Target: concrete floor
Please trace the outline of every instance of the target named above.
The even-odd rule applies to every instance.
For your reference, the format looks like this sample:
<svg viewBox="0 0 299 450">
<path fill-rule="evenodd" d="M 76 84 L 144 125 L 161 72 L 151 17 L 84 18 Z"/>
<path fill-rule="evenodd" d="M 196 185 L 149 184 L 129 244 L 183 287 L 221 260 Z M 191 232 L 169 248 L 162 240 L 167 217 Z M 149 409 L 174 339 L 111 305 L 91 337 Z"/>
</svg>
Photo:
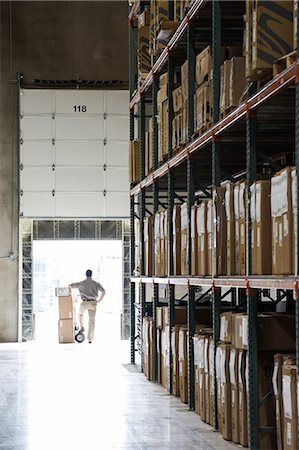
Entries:
<svg viewBox="0 0 299 450">
<path fill-rule="evenodd" d="M 127 365 L 129 361 L 129 344 L 119 341 L 117 323 L 109 314 L 103 314 L 98 318 L 96 338 L 94 344 L 62 344 L 39 342 L 12 344 L 0 344 L 0 449 L 11 450 L 68 450 L 151 449 L 223 449 L 236 449 L 236 446 L 224 440 L 176 398 L 169 396 L 162 387 L 149 382 L 131 366 Z"/>
</svg>

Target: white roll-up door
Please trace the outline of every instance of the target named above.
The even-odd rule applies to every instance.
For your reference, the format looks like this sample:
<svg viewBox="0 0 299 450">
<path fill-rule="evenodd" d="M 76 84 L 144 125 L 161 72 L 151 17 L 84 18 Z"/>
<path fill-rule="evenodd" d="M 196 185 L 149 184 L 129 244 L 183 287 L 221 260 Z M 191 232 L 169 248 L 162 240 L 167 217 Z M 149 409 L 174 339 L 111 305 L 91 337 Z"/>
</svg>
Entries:
<svg viewBox="0 0 299 450">
<path fill-rule="evenodd" d="M 129 218 L 128 144 L 129 132 L 128 91 L 45 90 L 21 89 L 20 94 L 20 213 L 21 217 L 42 218 Z"/>
</svg>

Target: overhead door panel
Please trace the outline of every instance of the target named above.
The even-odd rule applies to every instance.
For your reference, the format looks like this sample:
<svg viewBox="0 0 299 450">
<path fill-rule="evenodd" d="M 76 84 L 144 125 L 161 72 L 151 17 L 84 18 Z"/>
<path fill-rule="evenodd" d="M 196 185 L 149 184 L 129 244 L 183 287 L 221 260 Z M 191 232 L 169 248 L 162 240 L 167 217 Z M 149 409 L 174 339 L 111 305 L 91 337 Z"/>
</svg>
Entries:
<svg viewBox="0 0 299 450">
<path fill-rule="evenodd" d="M 127 91 L 78 90 L 37 90 L 23 89 L 20 93 L 20 136 L 20 203 L 22 216 L 35 217 L 90 218 L 129 217 L 128 149 L 129 109 L 129 96 Z"/>
<path fill-rule="evenodd" d="M 20 100 L 20 110 L 21 114 L 32 115 L 52 114 L 53 110 L 53 102 L 52 98 L 53 98 L 51 90 L 25 90 L 25 89 L 21 91 Z"/>
<path fill-rule="evenodd" d="M 79 168 L 63 167 L 57 167 L 55 171 L 56 178 L 55 189 L 57 191 L 63 191 L 80 192 L 103 191 L 104 187 L 104 182 L 103 171 L 98 168 L 84 167 Z"/>
<path fill-rule="evenodd" d="M 123 141 L 128 142 L 129 138 L 129 122 L 128 117 L 118 116 L 108 116 L 107 119 L 107 137 L 108 141 L 112 140 Z"/>
<path fill-rule="evenodd" d="M 54 149 L 51 141 L 25 141 L 20 147 L 20 163 L 24 165 L 52 165 L 54 162 Z"/>
<path fill-rule="evenodd" d="M 58 140 L 99 140 L 104 138 L 104 134 L 103 121 L 100 121 L 98 117 L 78 116 L 73 117 L 57 116 L 55 119 L 55 138 Z"/>
<path fill-rule="evenodd" d="M 54 217 L 54 198 L 51 192 L 24 192 L 20 199 L 20 215 L 23 216 L 35 218 L 50 218 Z"/>
<path fill-rule="evenodd" d="M 82 91 L 77 91 L 72 90 L 68 91 L 55 91 L 55 114 L 63 114 L 90 115 L 88 114 L 97 115 L 103 115 L 105 111 L 104 110 L 104 91 L 85 91 L 82 95 Z"/>
<path fill-rule="evenodd" d="M 107 114 L 121 115 L 128 116 L 128 108 L 129 98 L 128 91 L 107 91 L 106 98 L 107 98 L 106 102 L 107 106 Z"/>
<path fill-rule="evenodd" d="M 56 149 L 56 158 L 55 162 L 57 165 L 61 165 L 65 166 L 70 165 L 74 166 L 81 165 L 89 165 L 93 166 L 95 165 L 99 166 L 104 164 L 104 146 L 102 142 L 86 141 L 77 142 L 77 141 L 70 142 L 65 142 L 57 141 L 55 145 Z"/>
<path fill-rule="evenodd" d="M 106 172 L 106 187 L 107 191 L 126 192 L 129 188 L 129 184 L 127 168 L 125 167 L 118 167 L 108 166 Z"/>
<path fill-rule="evenodd" d="M 128 167 L 128 142 L 109 141 L 106 146 L 106 161 L 107 165 Z"/>
<path fill-rule="evenodd" d="M 55 217 L 67 217 L 78 218 L 78 211 L 80 209 L 81 217 L 94 218 L 100 217 L 104 217 L 104 196 L 97 193 L 56 193 L 55 198 Z"/>
<path fill-rule="evenodd" d="M 24 116 L 21 120 L 21 136 L 23 140 L 52 140 L 52 116 Z"/>
<path fill-rule="evenodd" d="M 23 190 L 28 191 L 52 191 L 53 187 L 53 169 L 49 166 L 40 166 L 30 167 L 24 166 L 23 170 L 21 171 L 20 178 L 21 185 Z"/>
<path fill-rule="evenodd" d="M 119 217 L 120 218 L 125 218 L 129 216 L 129 203 L 127 200 L 127 194 L 122 192 L 107 192 L 105 198 L 105 215 L 108 217 L 115 218 Z"/>
</svg>

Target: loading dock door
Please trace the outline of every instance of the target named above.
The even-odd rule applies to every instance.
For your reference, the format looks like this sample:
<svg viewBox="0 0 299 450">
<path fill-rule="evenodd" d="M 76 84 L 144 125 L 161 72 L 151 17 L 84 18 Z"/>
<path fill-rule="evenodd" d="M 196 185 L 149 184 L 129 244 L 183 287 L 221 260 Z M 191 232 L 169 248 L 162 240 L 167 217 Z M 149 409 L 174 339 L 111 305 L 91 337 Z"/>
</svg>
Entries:
<svg viewBox="0 0 299 450">
<path fill-rule="evenodd" d="M 30 218 L 129 218 L 128 145 L 129 115 L 128 110 L 129 98 L 128 91 L 20 89 L 20 216 Z"/>
</svg>

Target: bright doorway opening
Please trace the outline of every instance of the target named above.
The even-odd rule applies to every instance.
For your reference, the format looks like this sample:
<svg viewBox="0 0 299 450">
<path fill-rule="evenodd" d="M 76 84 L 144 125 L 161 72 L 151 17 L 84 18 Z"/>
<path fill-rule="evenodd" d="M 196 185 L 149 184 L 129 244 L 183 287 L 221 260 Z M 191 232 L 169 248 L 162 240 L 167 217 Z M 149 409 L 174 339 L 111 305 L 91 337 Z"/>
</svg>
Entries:
<svg viewBox="0 0 299 450">
<path fill-rule="evenodd" d="M 95 337 L 95 343 L 105 339 L 120 340 L 120 322 L 123 295 L 122 280 L 123 271 L 122 260 L 122 240 L 92 240 L 68 241 L 60 240 L 55 241 L 37 240 L 33 242 L 33 305 L 35 329 L 35 342 L 58 343 L 58 303 L 55 294 L 55 286 L 66 286 L 71 283 L 84 279 L 86 270 L 90 268 L 93 272 L 93 278 L 101 283 L 107 292 L 104 301 L 98 305 L 97 311 Z M 80 303 L 79 292 L 75 290 L 73 294 L 77 311 Z M 86 316 L 86 326 L 88 319 Z"/>
</svg>

